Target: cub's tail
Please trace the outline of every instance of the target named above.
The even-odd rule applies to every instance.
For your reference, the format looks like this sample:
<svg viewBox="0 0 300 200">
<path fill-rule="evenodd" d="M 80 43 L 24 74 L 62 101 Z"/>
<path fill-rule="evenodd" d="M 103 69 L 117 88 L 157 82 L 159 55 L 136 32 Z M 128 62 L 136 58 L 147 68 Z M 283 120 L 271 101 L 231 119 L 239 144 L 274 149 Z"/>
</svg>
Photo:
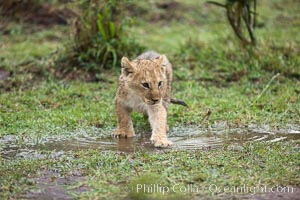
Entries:
<svg viewBox="0 0 300 200">
<path fill-rule="evenodd" d="M 171 98 L 170 101 L 170 103 L 181 105 L 187 107 L 189 106 L 182 100 L 176 99 Z"/>
</svg>

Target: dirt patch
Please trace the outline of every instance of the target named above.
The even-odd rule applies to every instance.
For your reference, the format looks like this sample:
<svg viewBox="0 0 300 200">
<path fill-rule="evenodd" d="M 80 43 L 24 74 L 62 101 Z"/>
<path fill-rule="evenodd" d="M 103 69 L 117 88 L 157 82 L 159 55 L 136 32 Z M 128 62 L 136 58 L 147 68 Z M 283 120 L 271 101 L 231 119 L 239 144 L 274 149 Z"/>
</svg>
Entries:
<svg viewBox="0 0 300 200">
<path fill-rule="evenodd" d="M 35 24 L 45 26 L 49 26 L 58 24 L 63 25 L 67 25 L 70 18 L 77 15 L 71 10 L 67 8 L 61 8 L 63 9 L 58 8 L 53 5 L 44 3 L 45 4 L 38 3 L 32 0 L 25 1 L 21 2 L 17 0 L 13 0 L 11 1 L 7 1 L 1 5 L 0 10 L 0 16 L 7 17 L 13 19 L 19 22 L 26 23 Z"/>
<path fill-rule="evenodd" d="M 240 80 L 242 78 L 246 76 L 248 76 L 248 74 L 247 70 L 242 69 L 242 70 L 237 71 L 232 73 L 230 76 L 226 77 L 226 81 L 229 82 L 236 82 Z"/>
<path fill-rule="evenodd" d="M 16 70 L 14 71 L 9 71 L 2 68 L 0 68 L 0 93 L 3 92 L 8 92 L 13 90 L 14 89 L 20 89 L 25 90 L 29 88 L 37 82 L 42 80 L 46 75 L 47 73 L 46 68 L 42 68 L 40 67 L 36 64 L 32 62 L 33 63 L 28 63 L 20 64 Z"/>
<path fill-rule="evenodd" d="M 84 192 L 88 190 L 88 187 L 85 185 L 80 185 L 76 187 L 72 187 L 72 189 L 68 189 L 76 183 L 85 181 L 85 178 L 80 174 L 73 174 L 67 175 L 62 177 L 59 173 L 47 170 L 43 170 L 38 172 L 37 173 L 39 177 L 35 179 L 31 180 L 36 183 L 37 189 L 31 191 L 24 195 L 24 198 L 29 199 L 63 199 L 67 200 L 72 199 L 76 199 L 69 193 L 79 193 Z"/>
<path fill-rule="evenodd" d="M 1 82 L 6 80 L 7 78 L 11 76 L 11 73 L 8 71 L 4 69 L 0 68 L 0 85 L 1 83 Z"/>
</svg>

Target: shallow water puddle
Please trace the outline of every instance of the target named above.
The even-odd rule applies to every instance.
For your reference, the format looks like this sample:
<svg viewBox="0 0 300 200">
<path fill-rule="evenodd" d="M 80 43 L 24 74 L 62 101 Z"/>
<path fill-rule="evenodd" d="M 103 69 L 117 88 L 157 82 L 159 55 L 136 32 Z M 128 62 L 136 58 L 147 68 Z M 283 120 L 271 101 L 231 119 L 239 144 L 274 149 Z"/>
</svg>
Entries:
<svg viewBox="0 0 300 200">
<path fill-rule="evenodd" d="M 5 158 L 42 158 L 44 155 L 37 152 L 41 151 L 52 151 L 51 156 L 54 157 L 58 157 L 68 151 L 90 149 L 108 150 L 125 152 L 146 151 L 162 151 L 158 148 L 154 148 L 150 141 L 150 133 L 138 133 L 135 138 L 126 138 L 117 139 L 109 136 L 111 131 L 109 131 L 105 134 L 100 134 L 99 136 L 95 133 L 74 134 L 73 136 L 65 137 L 59 136 L 46 138 L 35 143 L 27 139 L 27 141 L 19 142 L 17 138 L 13 136 L 6 136 L 0 140 L 1 148 L 1 156 Z M 169 134 L 169 138 L 174 144 L 173 150 L 192 150 L 197 149 L 208 150 L 218 148 L 220 148 L 226 144 L 239 146 L 248 142 L 257 142 L 261 141 L 272 142 L 276 142 L 284 140 L 300 140 L 300 131 L 296 130 L 280 130 L 274 131 L 262 128 L 250 128 L 244 129 L 240 128 L 232 129 L 227 129 L 221 126 L 208 129 L 194 127 L 182 128 L 173 128 Z"/>
</svg>

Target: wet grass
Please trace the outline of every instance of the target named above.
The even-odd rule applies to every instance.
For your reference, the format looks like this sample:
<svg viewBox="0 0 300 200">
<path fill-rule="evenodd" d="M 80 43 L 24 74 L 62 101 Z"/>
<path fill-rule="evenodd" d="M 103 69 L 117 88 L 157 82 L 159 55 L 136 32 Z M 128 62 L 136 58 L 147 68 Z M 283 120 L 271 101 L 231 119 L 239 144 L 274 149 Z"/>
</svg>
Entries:
<svg viewBox="0 0 300 200">
<path fill-rule="evenodd" d="M 35 177 L 39 170 L 46 170 L 53 175 L 51 183 L 59 177 L 68 177 L 79 174 L 86 177 L 86 181 L 70 183 L 69 188 L 87 187 L 88 191 L 82 193 L 74 194 L 79 199 L 92 199 L 96 198 L 105 199 L 121 199 L 125 198 L 134 199 L 159 199 L 197 198 L 205 196 L 210 197 L 220 194 L 234 195 L 249 193 L 245 191 L 238 193 L 233 192 L 233 187 L 243 187 L 244 183 L 248 187 L 262 187 L 267 186 L 268 189 L 279 186 L 287 186 L 294 187 L 299 186 L 299 175 L 298 171 L 299 149 L 295 147 L 296 143 L 277 143 L 273 144 L 260 142 L 246 145 L 241 149 L 233 149 L 224 145 L 223 149 L 208 151 L 173 151 L 166 153 L 157 153 L 139 152 L 130 154 L 111 152 L 105 152 L 97 150 L 74 151 L 55 157 L 52 152 L 44 152 L 44 158 L 36 159 L 17 159 L 1 160 L 0 170 L 1 178 L 1 193 L 3 197 L 19 198 L 23 191 L 34 188 L 36 181 Z M 165 189 L 165 194 L 158 191 L 140 192 L 144 189 L 138 189 L 144 184 L 150 187 L 155 184 L 170 190 Z M 192 187 L 189 191 L 183 188 Z M 225 188 L 231 186 L 231 190 Z"/>
<path fill-rule="evenodd" d="M 259 181 L 262 185 L 293 184 L 297 184 L 298 180 L 294 164 L 287 166 L 282 163 L 274 166 L 274 161 L 284 159 L 290 163 L 299 156 L 296 151 L 293 154 L 293 147 L 284 147 L 286 152 L 281 155 L 275 154 L 282 146 L 279 145 L 269 146 L 264 144 L 247 145 L 240 153 L 225 149 L 221 151 L 212 151 L 206 152 L 200 151 L 188 152 L 184 151 L 180 152 L 171 152 L 167 154 L 138 153 L 131 155 L 123 155 L 107 153 L 107 154 L 94 157 L 90 168 L 99 172 L 98 176 L 94 177 L 92 182 L 88 182 L 92 190 L 96 190 L 95 194 L 99 195 L 104 190 L 105 194 L 115 195 L 117 191 L 116 197 L 128 196 L 134 199 L 140 199 L 147 198 L 154 199 L 159 198 L 167 198 L 176 199 L 185 197 L 186 198 L 196 195 L 193 191 L 189 194 L 179 191 L 179 187 L 186 187 L 189 183 L 204 190 L 199 193 L 209 194 L 211 192 L 208 188 L 210 184 L 218 184 L 222 187 L 227 185 L 238 186 L 245 183 L 244 176 L 252 176 L 251 180 L 246 181 L 248 185 L 256 185 Z M 137 190 L 140 184 L 146 184 L 150 186 L 155 184 L 172 188 L 174 184 L 178 184 L 177 191 L 173 192 L 170 190 L 166 197 L 160 192 L 154 192 L 151 194 L 145 194 L 142 190 Z M 287 178 L 292 182 L 284 183 Z M 98 163 L 101 165 L 96 167 L 94 163 Z M 108 185 L 108 183 L 117 183 L 116 185 L 112 184 Z M 127 186 L 130 192 L 127 194 Z M 267 177 L 273 176 L 272 180 Z M 282 177 L 283 173 L 287 177 Z M 286 154 L 289 154 L 287 158 Z"/>
<path fill-rule="evenodd" d="M 168 120 L 171 127 L 193 125 L 206 127 L 225 122 L 227 127 L 242 127 L 250 124 L 267 125 L 275 129 L 300 124 L 300 94 L 299 25 L 299 14 L 289 10 L 298 8 L 295 1 L 278 1 L 262 2 L 258 7 L 260 28 L 256 30 L 259 45 L 256 49 L 248 50 L 240 46 L 226 22 L 223 10 L 212 6 L 207 6 L 195 1 L 177 1 L 186 9 L 191 9 L 191 12 L 185 12 L 183 18 L 178 19 L 179 13 L 174 13 L 175 21 L 167 15 L 168 10 L 158 10 L 160 19 L 154 20 L 150 13 L 138 20 L 134 26 L 128 30 L 141 43 L 147 47 L 166 54 L 174 66 L 173 97 L 186 100 L 188 108 L 171 105 Z M 29 158 L 0 158 L 0 198 L 21 198 L 30 189 L 36 188 L 37 171 L 48 170 L 66 178 L 76 172 L 87 179 L 68 187 L 74 188 L 84 186 L 89 188 L 87 192 L 74 194 L 76 198 L 87 199 L 101 198 L 156 199 L 200 198 L 201 194 L 214 199 L 226 191 L 212 192 L 207 188 L 213 184 L 221 188 L 246 185 L 289 186 L 299 187 L 299 143 L 290 141 L 274 143 L 253 143 L 245 145 L 240 150 L 234 150 L 227 147 L 210 151 L 175 151 L 159 153 L 139 152 L 129 154 L 96 150 L 88 150 L 64 152 L 62 156 L 56 156 L 54 151 L 37 151 L 44 156 Z M 119 72 L 105 72 L 97 75 L 102 82 L 85 82 L 78 80 L 61 79 L 54 76 L 53 67 L 49 67 L 52 60 L 51 54 L 58 48 L 63 48 L 63 41 L 67 38 L 66 27 L 59 26 L 41 30 L 37 28 L 30 31 L 25 26 L 18 24 L 11 24 L 10 33 L 1 33 L 0 54 L 0 93 L 0 138 L 11 134 L 17 137 L 17 145 L 22 146 L 29 140 L 38 142 L 40 138 L 62 136 L 76 131 L 93 127 L 110 130 L 117 125 L 113 102 Z M 135 192 L 137 184 L 160 184 L 169 188 L 177 184 L 182 187 L 192 184 L 200 188 L 200 193 L 169 192 L 167 196 L 161 193 L 149 194 Z M 133 117 L 136 130 L 150 129 L 147 122 L 141 115 L 135 113 Z M 208 109 L 212 113 L 205 118 Z M 4 145 L 0 143 L 0 151 Z"/>
</svg>

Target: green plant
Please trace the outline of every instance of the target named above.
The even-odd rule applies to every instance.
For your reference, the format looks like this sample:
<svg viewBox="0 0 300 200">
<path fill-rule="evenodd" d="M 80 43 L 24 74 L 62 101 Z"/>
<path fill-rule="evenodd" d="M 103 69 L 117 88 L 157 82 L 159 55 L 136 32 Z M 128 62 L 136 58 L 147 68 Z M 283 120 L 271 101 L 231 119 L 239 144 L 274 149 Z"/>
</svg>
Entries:
<svg viewBox="0 0 300 200">
<path fill-rule="evenodd" d="M 124 17 L 122 14 L 126 6 L 125 1 L 107 0 L 103 1 L 95 0 L 90 1 L 80 1 L 80 7 L 83 7 L 81 14 L 79 14 L 73 25 L 72 38 L 67 47 L 67 57 L 65 57 L 65 61 L 67 61 L 69 67 L 80 67 L 87 70 L 98 71 L 115 67 L 119 62 L 120 58 L 125 55 L 131 57 L 141 52 L 144 49 L 128 36 L 124 30 L 128 23 L 128 18 Z"/>
</svg>

